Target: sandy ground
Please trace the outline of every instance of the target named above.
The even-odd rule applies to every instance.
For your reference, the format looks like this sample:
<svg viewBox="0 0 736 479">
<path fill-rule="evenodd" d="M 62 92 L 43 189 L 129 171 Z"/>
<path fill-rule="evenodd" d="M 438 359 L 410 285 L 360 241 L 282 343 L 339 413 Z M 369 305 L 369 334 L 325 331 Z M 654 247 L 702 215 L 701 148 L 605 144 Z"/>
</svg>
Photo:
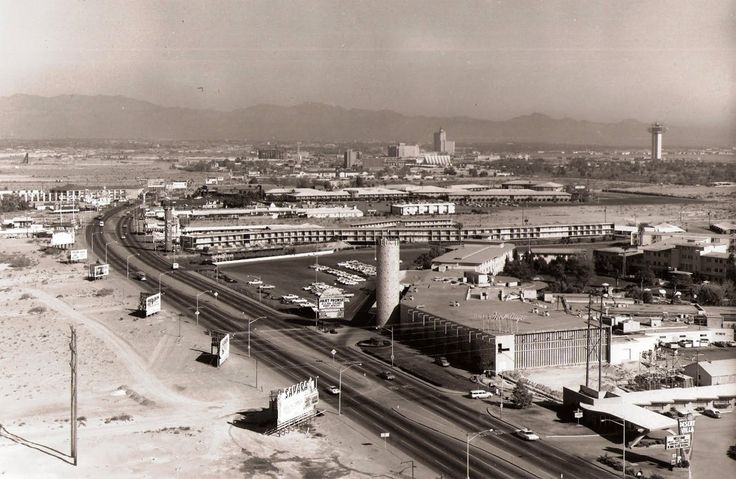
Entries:
<svg viewBox="0 0 736 479">
<path fill-rule="evenodd" d="M 13 478 L 120 477 L 218 477 L 234 473 L 238 477 L 410 477 L 400 462 L 408 459 L 391 447 L 384 450 L 372 434 L 343 417 L 338 420 L 329 407 L 325 416 L 317 419 L 309 431 L 295 431 L 281 437 L 269 437 L 232 425 L 242 411 L 267 407 L 269 389 L 288 385 L 287 379 L 259 367 L 259 389 L 255 389 L 253 363 L 246 357 L 234 355 L 219 370 L 196 361 L 201 351 L 209 351 L 209 338 L 186 317 L 182 317 L 182 339 L 177 338 L 178 313 L 166 310 L 144 321 L 130 314 L 137 304 L 138 284 L 117 276 L 91 283 L 83 279 L 85 266 L 62 264 L 56 256 L 40 253 L 41 243 L 24 240 L 2 240 L 0 251 L 30 256 L 38 264 L 22 270 L 0 268 L 0 303 L 5 308 L 0 323 L 0 394 L 3 404 L 0 414 L 0 476 Z M 69 325 L 75 325 L 78 334 L 79 408 L 79 466 L 69 465 Z"/>
</svg>

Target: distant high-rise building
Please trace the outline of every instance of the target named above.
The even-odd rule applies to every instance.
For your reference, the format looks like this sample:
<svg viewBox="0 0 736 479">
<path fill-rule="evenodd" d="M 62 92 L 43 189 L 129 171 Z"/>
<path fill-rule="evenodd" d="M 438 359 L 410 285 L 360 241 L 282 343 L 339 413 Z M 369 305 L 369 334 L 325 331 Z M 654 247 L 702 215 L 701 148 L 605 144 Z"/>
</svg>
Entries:
<svg viewBox="0 0 736 479">
<path fill-rule="evenodd" d="M 440 127 L 440 130 L 434 133 L 434 151 L 438 153 L 444 153 L 452 155 L 455 151 L 455 141 L 448 141 L 446 137 L 446 133 L 444 129 Z"/>
<path fill-rule="evenodd" d="M 417 157 L 420 155 L 420 150 L 418 145 L 408 145 L 404 143 L 400 143 L 396 145 L 390 145 L 388 148 L 388 156 L 394 158 Z"/>
<path fill-rule="evenodd" d="M 258 149 L 258 159 L 286 159 L 286 151 L 282 148 L 268 148 L 266 149 Z"/>
<path fill-rule="evenodd" d="M 350 169 L 356 166 L 358 161 L 358 152 L 351 149 L 347 149 L 344 154 L 344 166 L 346 169 Z"/>
<path fill-rule="evenodd" d="M 661 123 L 657 122 L 653 124 L 647 129 L 652 134 L 652 139 L 651 160 L 662 160 L 662 134 L 666 132 L 666 128 Z"/>
</svg>

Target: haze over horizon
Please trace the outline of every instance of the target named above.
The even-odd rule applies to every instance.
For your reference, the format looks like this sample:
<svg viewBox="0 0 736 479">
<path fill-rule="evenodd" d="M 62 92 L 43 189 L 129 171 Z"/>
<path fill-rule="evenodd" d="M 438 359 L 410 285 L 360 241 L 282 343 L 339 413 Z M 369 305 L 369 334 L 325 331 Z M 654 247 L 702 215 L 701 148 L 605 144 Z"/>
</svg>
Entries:
<svg viewBox="0 0 736 479">
<path fill-rule="evenodd" d="M 537 112 L 556 118 L 565 117 L 596 122 L 657 121 L 701 126 L 736 125 L 736 1 L 684 2 L 523 1 L 419 2 L 256 1 L 240 2 L 35 2 L 30 5 L 4 0 L 0 2 L 0 49 L 3 59 L 0 95 L 121 95 L 161 105 L 226 111 L 260 104 L 291 105 L 311 102 L 366 110 L 390 110 L 412 115 L 504 120 Z"/>
</svg>

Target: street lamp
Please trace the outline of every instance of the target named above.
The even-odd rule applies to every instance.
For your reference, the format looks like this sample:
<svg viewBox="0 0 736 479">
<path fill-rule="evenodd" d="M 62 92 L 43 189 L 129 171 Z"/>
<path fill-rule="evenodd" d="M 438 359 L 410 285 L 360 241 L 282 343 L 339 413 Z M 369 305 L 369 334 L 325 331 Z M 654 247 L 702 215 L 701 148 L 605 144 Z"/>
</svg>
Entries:
<svg viewBox="0 0 736 479">
<path fill-rule="evenodd" d="M 362 363 L 355 363 L 347 365 L 339 370 L 339 374 L 338 397 L 338 416 L 342 415 L 341 414 L 341 408 L 342 386 L 342 373 L 347 370 L 354 366 L 362 366 Z"/>
<path fill-rule="evenodd" d="M 198 320 L 200 312 L 199 309 L 199 297 L 204 294 L 211 292 L 213 292 L 211 290 L 207 290 L 196 294 L 196 307 L 195 316 L 197 326 L 198 324 Z"/>
<path fill-rule="evenodd" d="M 495 430 L 491 428 L 486 430 L 480 431 L 476 433 L 471 436 L 471 433 L 466 433 L 466 479 L 470 479 L 470 445 L 471 441 L 478 437 L 494 431 Z"/>
<path fill-rule="evenodd" d="M 107 242 L 105 245 L 105 264 L 108 264 L 108 245 L 116 243 L 118 243 L 117 239 L 113 241 Z"/>
<path fill-rule="evenodd" d="M 92 239 L 91 244 L 92 253 L 93 255 L 95 254 L 94 247 L 94 237 L 97 235 L 103 234 L 103 232 L 99 231 L 97 232 L 92 233 L 91 238 Z"/>
<path fill-rule="evenodd" d="M 126 258 L 126 278 L 129 278 L 129 258 L 131 258 L 133 256 L 139 256 L 139 253 L 135 253 L 128 255 Z"/>
<path fill-rule="evenodd" d="M 167 272 L 163 272 L 158 275 L 158 291 L 160 295 L 161 293 L 161 277 L 168 274 L 172 274 L 175 272 L 173 271 L 169 271 Z"/>
<path fill-rule="evenodd" d="M 261 316 L 256 318 L 249 321 L 248 322 L 247 327 L 248 325 L 248 343 L 247 347 L 248 355 L 249 359 L 251 356 L 251 324 L 259 320 L 260 319 L 264 319 L 267 317 L 265 316 Z M 245 314 L 243 311 L 243 315 L 245 318 Z"/>
<path fill-rule="evenodd" d="M 621 426 L 623 430 L 622 458 L 623 465 L 622 466 L 622 477 L 626 478 L 626 457 L 625 453 L 626 447 L 626 421 L 622 418 L 623 423 L 611 419 L 602 419 L 602 422 L 610 422 Z"/>
<path fill-rule="evenodd" d="M 391 368 L 394 368 L 394 357 L 395 359 L 394 350 L 394 331 L 393 326 L 390 328 L 383 327 L 381 326 L 377 326 L 376 329 L 390 331 L 391 335 Z"/>
</svg>

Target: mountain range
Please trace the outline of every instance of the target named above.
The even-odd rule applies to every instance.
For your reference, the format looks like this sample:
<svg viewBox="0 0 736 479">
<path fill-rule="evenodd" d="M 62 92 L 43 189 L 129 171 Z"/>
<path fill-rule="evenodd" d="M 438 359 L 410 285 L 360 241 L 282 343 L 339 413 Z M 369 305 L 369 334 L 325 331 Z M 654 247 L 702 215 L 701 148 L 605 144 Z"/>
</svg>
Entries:
<svg viewBox="0 0 736 479">
<path fill-rule="evenodd" d="M 27 95 L 0 96 L 0 138 L 11 139 L 138 139 L 161 140 L 217 140 L 333 142 L 383 142 L 432 143 L 432 132 L 443 126 L 449 138 L 461 143 L 524 143 L 648 148 L 650 141 L 646 123 L 634 120 L 606 123 L 565 118 L 557 119 L 537 113 L 500 121 L 478 119 L 467 117 L 443 117 L 411 116 L 387 110 L 350 109 L 316 103 L 306 103 L 293 106 L 259 105 L 227 111 L 162 106 L 121 96 L 100 96 L 66 95 L 51 97 Z M 733 134 L 725 125 L 723 129 L 676 126 L 671 125 L 665 136 L 665 146 L 732 146 L 736 141 Z"/>
</svg>

